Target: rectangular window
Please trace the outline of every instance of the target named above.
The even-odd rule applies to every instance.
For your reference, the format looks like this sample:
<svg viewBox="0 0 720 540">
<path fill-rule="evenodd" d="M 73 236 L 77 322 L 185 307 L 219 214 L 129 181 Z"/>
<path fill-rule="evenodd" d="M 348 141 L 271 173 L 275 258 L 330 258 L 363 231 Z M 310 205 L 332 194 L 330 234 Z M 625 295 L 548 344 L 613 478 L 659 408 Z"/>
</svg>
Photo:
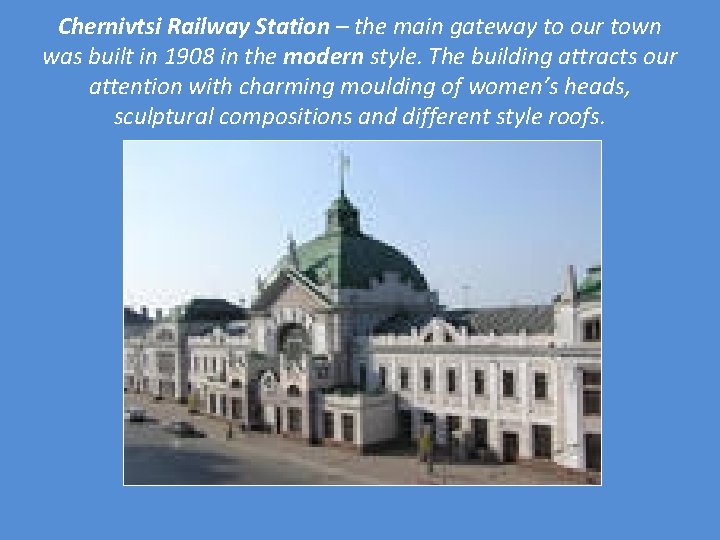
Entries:
<svg viewBox="0 0 720 540">
<path fill-rule="evenodd" d="M 210 394 L 210 412 L 211 414 L 215 414 L 217 409 L 216 402 L 216 395 L 214 394 Z"/>
<path fill-rule="evenodd" d="M 546 373 L 542 372 L 536 372 L 534 375 L 534 392 L 535 398 L 539 400 L 543 400 L 547 399 L 547 378 Z"/>
<path fill-rule="evenodd" d="M 484 395 L 485 391 L 484 386 L 484 371 L 477 369 L 474 372 L 474 389 L 475 395 Z"/>
<path fill-rule="evenodd" d="M 224 417 L 227 415 L 226 402 L 226 397 L 223 393 L 221 396 L 220 394 L 220 415 Z"/>
<path fill-rule="evenodd" d="M 342 428 L 343 440 L 346 442 L 354 442 L 354 418 L 352 414 L 342 414 Z"/>
<path fill-rule="evenodd" d="M 302 428 L 302 412 L 300 408 L 291 407 L 287 409 L 288 431 L 295 433 L 301 432 Z"/>
<path fill-rule="evenodd" d="M 447 368 L 447 393 L 455 393 L 457 388 L 456 387 L 456 370 L 453 368 Z"/>
<path fill-rule="evenodd" d="M 193 369 L 197 374 L 198 368 L 198 357 L 194 357 L 193 362 Z"/>
<path fill-rule="evenodd" d="M 242 416 L 242 400 L 239 398 L 233 397 L 231 403 L 231 415 L 233 419 L 240 419 Z"/>
<path fill-rule="evenodd" d="M 583 389 L 583 412 L 584 416 L 601 416 L 601 394 L 600 390 L 588 389 Z"/>
<path fill-rule="evenodd" d="M 601 386 L 601 372 L 597 371 L 583 370 L 583 386 Z"/>
<path fill-rule="evenodd" d="M 473 418 L 471 421 L 472 438 L 475 448 L 487 448 L 488 444 L 487 419 Z"/>
<path fill-rule="evenodd" d="M 324 437 L 328 439 L 334 439 L 334 414 L 331 412 L 323 412 Z"/>
<path fill-rule="evenodd" d="M 423 368 L 423 389 L 426 393 L 432 391 L 432 370 L 429 368 Z"/>
<path fill-rule="evenodd" d="M 380 366 L 379 369 L 379 385 L 381 389 L 385 389 L 386 387 L 386 367 L 384 366 Z"/>
<path fill-rule="evenodd" d="M 503 393 L 503 397 L 514 397 L 515 393 L 514 372 L 509 370 L 503 370 L 502 377 Z"/>
<path fill-rule="evenodd" d="M 212 359 L 212 369 L 213 373 L 216 373 L 217 369 L 216 359 L 214 356 Z"/>
<path fill-rule="evenodd" d="M 208 370 L 207 357 L 203 357 L 203 372 L 206 373 L 207 373 Z"/>
<path fill-rule="evenodd" d="M 400 389 L 403 390 L 408 390 L 409 388 L 409 369 L 406 367 L 401 367 L 400 370 Z"/>
<path fill-rule="evenodd" d="M 361 364 L 359 367 L 359 385 L 360 389 L 364 390 L 366 388 L 367 370 L 365 364 Z"/>
<path fill-rule="evenodd" d="M 552 433 L 551 426 L 545 425 L 538 425 L 534 424 L 532 427 L 533 439 L 533 454 L 535 458 L 548 459 L 552 459 Z"/>
<path fill-rule="evenodd" d="M 584 322 L 583 329 L 584 327 L 584 341 L 591 342 L 596 342 L 601 340 L 601 320 L 598 318 L 594 318 Z"/>
<path fill-rule="evenodd" d="M 236 379 L 231 379 L 231 388 L 236 389 L 237 389 L 241 388 L 241 384 L 240 380 Z"/>
</svg>

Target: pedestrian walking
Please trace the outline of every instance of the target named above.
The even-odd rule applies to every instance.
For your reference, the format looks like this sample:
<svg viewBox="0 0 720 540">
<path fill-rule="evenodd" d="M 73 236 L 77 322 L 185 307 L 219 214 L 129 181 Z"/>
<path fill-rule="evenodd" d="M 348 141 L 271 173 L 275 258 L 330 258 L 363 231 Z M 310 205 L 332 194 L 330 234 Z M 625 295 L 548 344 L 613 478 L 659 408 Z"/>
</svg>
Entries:
<svg viewBox="0 0 720 540">
<path fill-rule="evenodd" d="M 432 442 L 432 436 L 429 431 L 425 431 L 420 439 L 420 459 L 426 463 L 427 469 L 427 473 L 432 475 L 433 469 Z"/>
</svg>

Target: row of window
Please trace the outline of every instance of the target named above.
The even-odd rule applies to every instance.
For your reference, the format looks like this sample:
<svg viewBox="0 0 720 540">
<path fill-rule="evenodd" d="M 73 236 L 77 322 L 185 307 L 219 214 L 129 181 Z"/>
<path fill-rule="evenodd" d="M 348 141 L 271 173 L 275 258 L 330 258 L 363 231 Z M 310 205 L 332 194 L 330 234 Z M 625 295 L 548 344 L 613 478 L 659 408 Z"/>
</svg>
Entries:
<svg viewBox="0 0 720 540">
<path fill-rule="evenodd" d="M 202 357 L 202 359 L 198 356 L 193 357 L 193 369 L 196 373 L 200 371 L 200 360 L 202 360 L 202 372 L 208 372 L 208 357 Z M 219 364 L 221 367 L 220 371 L 225 373 L 226 369 L 226 359 L 222 357 L 218 359 L 215 357 L 210 358 L 211 362 L 212 372 L 217 374 L 218 368 L 217 370 Z"/>
<path fill-rule="evenodd" d="M 534 398 L 543 400 L 548 398 L 548 383 L 547 374 L 543 372 L 534 372 Z M 515 397 L 516 393 L 515 375 L 513 371 L 505 370 L 502 373 L 502 391 L 503 397 Z M 474 374 L 474 394 L 478 396 L 485 395 L 485 370 L 475 369 Z M 455 393 L 458 389 L 457 372 L 456 368 L 447 368 L 446 373 L 446 392 Z M 433 368 L 423 368 L 423 392 L 433 392 Z M 400 367 L 400 390 L 410 390 L 410 371 L 408 367 Z M 382 389 L 387 389 L 387 370 L 386 366 L 379 366 L 379 384 Z M 360 367 L 361 386 L 365 378 L 364 366 Z"/>
</svg>

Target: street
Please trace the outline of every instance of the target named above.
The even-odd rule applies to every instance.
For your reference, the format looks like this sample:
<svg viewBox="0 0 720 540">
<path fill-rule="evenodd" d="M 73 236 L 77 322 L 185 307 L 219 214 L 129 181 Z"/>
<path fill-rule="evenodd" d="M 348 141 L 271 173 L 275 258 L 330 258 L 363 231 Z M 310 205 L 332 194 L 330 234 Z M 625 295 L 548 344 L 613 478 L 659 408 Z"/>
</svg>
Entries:
<svg viewBox="0 0 720 540">
<path fill-rule="evenodd" d="M 250 451 L 241 445 L 211 438 L 179 438 L 163 430 L 157 421 L 138 423 L 125 422 L 125 433 L 124 472 L 126 485 L 142 485 L 269 484 L 337 484 L 357 483 L 357 479 L 330 473 L 295 462 L 263 453 Z"/>
<path fill-rule="evenodd" d="M 482 465 L 474 463 L 459 463 L 446 466 L 438 459 L 433 474 L 429 475 L 413 454 L 389 452 L 365 455 L 327 446 L 311 446 L 274 435 L 234 432 L 232 440 L 226 440 L 227 422 L 202 415 L 190 415 L 186 407 L 167 401 L 155 402 L 147 396 L 133 394 L 125 396 L 125 407 L 143 407 L 152 420 L 144 423 L 124 422 L 124 484 L 129 485 L 324 485 L 472 484 L 532 484 L 537 485 L 586 484 L 584 477 L 563 474 L 553 469 L 535 469 L 517 464 Z M 208 436 L 201 438 L 179 438 L 163 430 L 162 424 L 172 419 L 186 420 Z"/>
</svg>

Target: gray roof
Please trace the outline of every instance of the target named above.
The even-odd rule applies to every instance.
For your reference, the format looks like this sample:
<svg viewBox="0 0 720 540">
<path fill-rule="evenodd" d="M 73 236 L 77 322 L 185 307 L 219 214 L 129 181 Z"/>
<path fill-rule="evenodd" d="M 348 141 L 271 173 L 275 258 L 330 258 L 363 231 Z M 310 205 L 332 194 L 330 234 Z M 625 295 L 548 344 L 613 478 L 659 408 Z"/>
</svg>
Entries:
<svg viewBox="0 0 720 540">
<path fill-rule="evenodd" d="M 552 334 L 554 330 L 554 311 L 552 305 L 531 305 L 529 306 L 518 306 L 483 308 L 463 310 L 450 310 L 437 313 L 419 314 L 397 314 L 376 326 L 374 330 L 375 335 L 391 334 L 402 335 L 409 335 L 412 328 L 421 328 L 428 324 L 433 317 L 442 319 L 457 329 L 465 327 L 471 335 L 487 335 L 493 332 L 497 335 L 512 334 L 517 334 L 524 330 L 529 334 Z"/>
<path fill-rule="evenodd" d="M 233 336 L 243 336 L 247 331 L 247 323 L 244 321 L 230 321 L 225 323 L 205 322 L 195 322 L 187 335 L 196 337 L 200 336 L 204 336 L 212 334 L 215 328 L 220 328 L 226 335 Z"/>
</svg>

